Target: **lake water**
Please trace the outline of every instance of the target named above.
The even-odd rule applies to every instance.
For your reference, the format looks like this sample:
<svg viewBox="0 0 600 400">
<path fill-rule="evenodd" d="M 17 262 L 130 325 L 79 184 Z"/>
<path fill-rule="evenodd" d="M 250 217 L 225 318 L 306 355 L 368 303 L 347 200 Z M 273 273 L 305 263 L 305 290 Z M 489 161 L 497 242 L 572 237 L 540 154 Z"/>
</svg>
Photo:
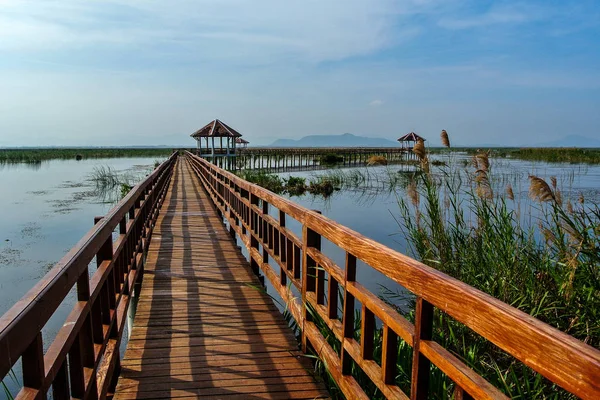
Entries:
<svg viewBox="0 0 600 400">
<path fill-rule="evenodd" d="M 155 158 L 123 158 L 76 161 L 55 160 L 33 166 L 24 164 L 0 165 L 0 185 L 2 192 L 0 199 L 0 314 L 4 313 L 32 287 L 92 226 L 94 217 L 106 214 L 118 198 L 118 191 L 106 193 L 98 190 L 90 177 L 96 167 L 109 166 L 132 181 L 141 180 L 153 167 Z M 397 220 L 400 216 L 397 198 L 406 196 L 401 184 L 391 191 L 384 181 L 391 175 L 410 173 L 410 168 L 403 166 L 356 168 L 362 173 L 370 176 L 368 188 L 335 191 L 328 199 L 307 194 L 290 198 L 309 209 L 319 210 L 326 216 L 399 252 L 409 252 Z M 556 176 L 565 198 L 577 199 L 582 193 L 588 201 L 600 201 L 600 166 L 553 164 L 503 159 L 491 160 L 496 187 L 501 188 L 510 182 L 515 193 L 515 204 L 530 204 L 528 197 L 529 173 L 545 178 Z M 359 266 L 358 279 L 375 294 L 381 294 L 382 287 L 394 288 L 394 284 L 373 270 Z M 44 329 L 44 338 L 52 338 L 62 324 L 73 303 L 71 295 Z M 329 242 L 323 241 L 323 251 L 342 267 L 345 253 Z M 469 157 L 456 153 L 447 161 L 461 165 Z M 310 177 L 325 173 L 325 171 L 281 174 Z M 301 228 L 299 224 L 288 223 L 289 227 L 301 238 Z"/>
</svg>

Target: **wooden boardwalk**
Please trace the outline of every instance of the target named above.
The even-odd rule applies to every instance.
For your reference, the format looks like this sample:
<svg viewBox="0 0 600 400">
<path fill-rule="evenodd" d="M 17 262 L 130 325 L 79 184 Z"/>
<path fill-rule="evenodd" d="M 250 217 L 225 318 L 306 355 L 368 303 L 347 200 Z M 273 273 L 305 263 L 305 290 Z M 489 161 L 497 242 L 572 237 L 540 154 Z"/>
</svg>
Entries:
<svg viewBox="0 0 600 400">
<path fill-rule="evenodd" d="M 143 283 L 131 336 L 121 367 L 121 372 L 114 399 L 196 398 L 201 397 L 232 399 L 308 399 L 329 397 L 326 390 L 311 374 L 311 364 L 299 353 L 296 339 L 270 298 L 256 288 L 260 283 L 218 216 L 200 182 L 184 159 L 180 157 L 152 237 L 144 272 Z"/>
</svg>

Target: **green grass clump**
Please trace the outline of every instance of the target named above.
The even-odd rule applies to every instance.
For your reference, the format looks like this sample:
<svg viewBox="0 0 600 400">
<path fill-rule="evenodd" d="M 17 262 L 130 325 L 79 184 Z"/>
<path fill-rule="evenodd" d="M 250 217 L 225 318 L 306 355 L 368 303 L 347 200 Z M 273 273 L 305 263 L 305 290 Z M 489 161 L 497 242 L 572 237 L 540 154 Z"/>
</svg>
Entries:
<svg viewBox="0 0 600 400">
<path fill-rule="evenodd" d="M 330 154 L 326 154 L 321 156 L 319 160 L 321 164 L 329 165 L 343 162 L 344 161 L 344 157 L 340 155 L 331 153 Z"/>
<path fill-rule="evenodd" d="M 243 170 L 238 172 L 238 175 L 243 179 L 251 183 L 256 184 L 273 192 L 278 194 L 284 192 L 284 180 L 279 176 L 274 174 L 270 174 L 263 170 Z"/>
<path fill-rule="evenodd" d="M 290 195 L 295 196 L 299 196 L 303 194 L 307 189 L 306 179 L 302 177 L 297 177 L 291 176 L 284 180 L 285 189 Z"/>
<path fill-rule="evenodd" d="M 71 159 L 75 160 L 101 158 L 147 157 L 163 157 L 171 155 L 174 149 L 160 148 L 38 148 L 36 149 L 0 149 L 0 164 L 5 163 L 38 163 L 45 161 L 56 159 Z"/>
</svg>

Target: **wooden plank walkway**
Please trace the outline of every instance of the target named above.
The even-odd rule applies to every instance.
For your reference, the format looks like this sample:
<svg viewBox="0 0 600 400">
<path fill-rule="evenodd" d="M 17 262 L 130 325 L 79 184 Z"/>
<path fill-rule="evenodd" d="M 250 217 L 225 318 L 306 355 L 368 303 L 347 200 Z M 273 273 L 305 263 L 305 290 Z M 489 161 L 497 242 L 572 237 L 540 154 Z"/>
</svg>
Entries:
<svg viewBox="0 0 600 400">
<path fill-rule="evenodd" d="M 311 365 L 298 349 L 297 342 L 280 313 L 267 295 L 248 285 L 260 286 L 259 282 L 218 216 L 200 182 L 184 159 L 180 157 L 152 237 L 144 273 L 143 284 L 134 323 L 114 398 L 120 399 L 195 398 L 202 397 L 232 399 L 308 399 L 329 397 L 326 390 L 311 374 Z"/>
</svg>

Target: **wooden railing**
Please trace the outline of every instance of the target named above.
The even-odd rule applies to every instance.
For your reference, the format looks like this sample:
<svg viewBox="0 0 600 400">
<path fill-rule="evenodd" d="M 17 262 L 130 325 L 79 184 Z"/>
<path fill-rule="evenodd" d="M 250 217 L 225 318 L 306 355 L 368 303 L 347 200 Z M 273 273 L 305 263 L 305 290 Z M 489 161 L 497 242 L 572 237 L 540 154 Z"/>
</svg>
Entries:
<svg viewBox="0 0 600 400">
<path fill-rule="evenodd" d="M 4 379 L 20 358 L 23 376 L 22 387 L 16 399 L 44 399 L 52 388 L 53 399 L 88 398 L 104 398 L 116 381 L 120 364 L 119 347 L 127 316 L 127 311 L 134 288 L 140 281 L 143 270 L 144 257 L 158 213 L 166 192 L 176 158 L 176 152 L 139 184 L 104 217 L 96 219 L 94 227 L 39 282 L 0 319 L 0 377 Z M 77 301 L 62 327 L 46 351 L 41 331 L 75 285 Z M 89 277 L 89 265 L 95 258 L 97 270 Z M 113 233 L 118 226 L 118 233 L 113 241 Z"/>
<path fill-rule="evenodd" d="M 317 155 L 328 154 L 353 154 L 369 154 L 402 153 L 407 151 L 407 148 L 397 147 L 343 147 L 338 147 L 244 147 L 238 147 L 237 150 L 240 153 L 250 153 L 266 155 L 271 154 L 290 154 L 297 153 Z"/>
<path fill-rule="evenodd" d="M 431 365 L 435 365 L 456 384 L 454 398 L 507 398 L 504 394 L 476 373 L 457 357 L 432 339 L 434 309 L 441 310 L 556 384 L 584 399 L 600 399 L 600 351 L 480 291 L 351 230 L 329 219 L 235 176 L 187 152 L 187 158 L 212 198 L 217 209 L 229 223 L 232 235 L 237 234 L 249 251 L 251 266 L 255 273 L 262 271 L 282 298 L 301 329 L 303 350 L 310 346 L 316 351 L 347 398 L 368 398 L 351 373 L 352 362 L 358 366 L 387 398 L 409 398 L 395 383 L 399 337 L 413 348 L 410 399 L 427 399 Z M 415 324 L 410 322 L 357 281 L 357 259 L 401 285 L 416 296 Z M 341 343 L 341 355 L 337 354 L 318 329 L 307 309 L 309 304 Z M 344 250 L 346 255 L 344 268 L 339 267 L 321 251 L 322 237 Z M 383 335 L 381 366 L 373 359 L 375 317 L 382 322 Z M 362 312 L 360 343 L 354 339 L 354 314 L 356 301 L 360 302 Z M 302 223 L 302 239 L 288 229 L 290 217 Z M 343 312 L 339 316 L 337 292 L 341 289 L 343 296 Z M 278 272 L 268 263 L 272 258 L 280 267 Z M 275 208 L 276 219 L 270 214 L 270 206 Z"/>
</svg>

